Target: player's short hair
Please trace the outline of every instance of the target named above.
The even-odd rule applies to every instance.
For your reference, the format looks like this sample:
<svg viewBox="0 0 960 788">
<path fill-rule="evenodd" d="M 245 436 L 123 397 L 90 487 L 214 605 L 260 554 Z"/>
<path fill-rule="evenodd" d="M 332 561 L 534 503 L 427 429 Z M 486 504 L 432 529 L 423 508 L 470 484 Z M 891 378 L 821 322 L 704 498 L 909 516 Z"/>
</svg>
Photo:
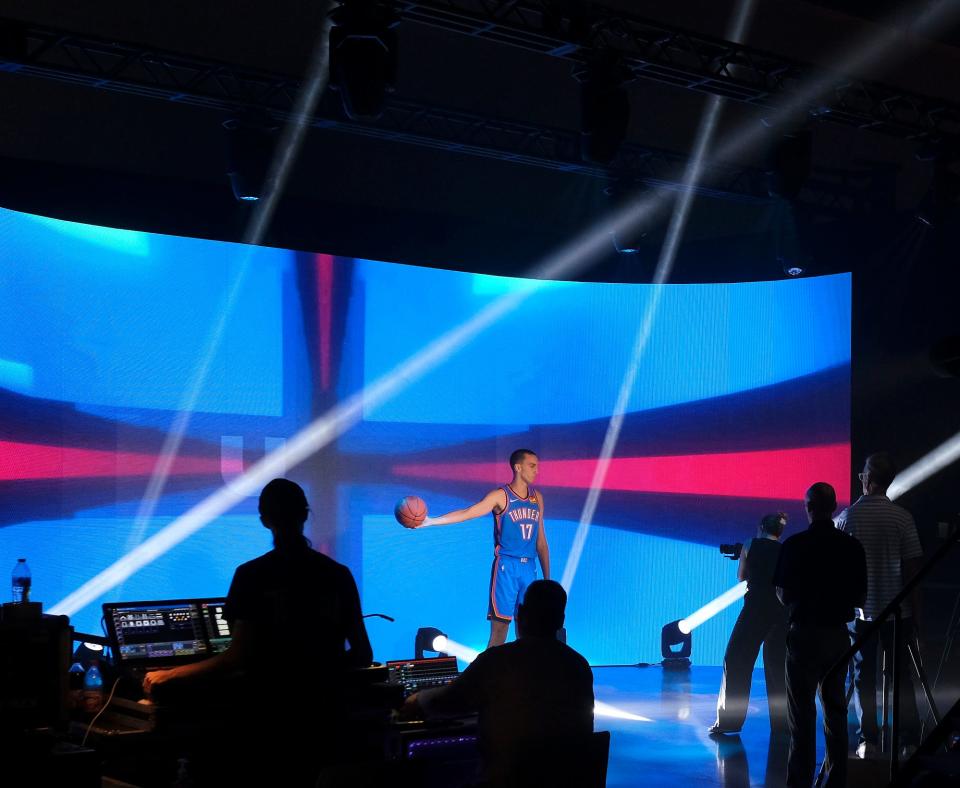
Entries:
<svg viewBox="0 0 960 788">
<path fill-rule="evenodd" d="M 522 463 L 525 456 L 528 455 L 538 456 L 535 452 L 528 449 L 523 448 L 513 451 L 510 456 L 509 463 L 512 470 L 516 464 Z"/>
<path fill-rule="evenodd" d="M 538 580 L 531 583 L 526 590 L 522 604 L 522 628 L 525 633 L 536 635 L 552 636 L 563 627 L 567 594 L 560 584 L 552 580 Z"/>
<path fill-rule="evenodd" d="M 889 453 L 885 452 L 879 452 L 870 455 L 867 459 L 865 465 L 865 469 L 869 476 L 869 481 L 873 483 L 882 490 L 886 490 L 894 480 L 897 470 L 895 463 Z"/>
</svg>

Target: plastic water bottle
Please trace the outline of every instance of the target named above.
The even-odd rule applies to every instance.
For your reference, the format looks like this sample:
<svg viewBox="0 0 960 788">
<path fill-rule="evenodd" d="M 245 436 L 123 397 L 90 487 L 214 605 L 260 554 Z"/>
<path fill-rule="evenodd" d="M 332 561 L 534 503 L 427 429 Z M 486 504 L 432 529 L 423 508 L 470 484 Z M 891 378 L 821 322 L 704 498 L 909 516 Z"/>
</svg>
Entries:
<svg viewBox="0 0 960 788">
<path fill-rule="evenodd" d="M 12 599 L 15 604 L 28 603 L 29 599 L 31 584 L 31 573 L 25 558 L 19 558 L 14 568 L 12 576 Z"/>
<path fill-rule="evenodd" d="M 69 690 L 68 699 L 68 707 L 73 710 L 80 710 L 83 706 L 83 696 L 85 680 L 85 670 L 83 666 L 80 662 L 75 662 L 70 668 L 68 672 L 68 686 Z"/>
<path fill-rule="evenodd" d="M 83 682 L 83 710 L 89 713 L 94 713 L 99 712 L 103 704 L 103 679 L 98 666 L 98 662 L 93 662 L 87 670 Z"/>
</svg>

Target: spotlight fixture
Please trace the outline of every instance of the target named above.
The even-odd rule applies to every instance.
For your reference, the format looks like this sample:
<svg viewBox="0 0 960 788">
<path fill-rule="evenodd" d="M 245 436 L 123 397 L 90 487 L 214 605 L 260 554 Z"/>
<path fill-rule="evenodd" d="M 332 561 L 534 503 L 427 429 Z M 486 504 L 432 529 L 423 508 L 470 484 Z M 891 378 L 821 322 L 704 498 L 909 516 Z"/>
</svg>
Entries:
<svg viewBox="0 0 960 788">
<path fill-rule="evenodd" d="M 245 202 L 253 202 L 259 200 L 271 158 L 278 126 L 275 121 L 266 116 L 251 114 L 228 119 L 222 123 L 223 127 L 226 131 L 226 171 L 235 199 Z"/>
<path fill-rule="evenodd" d="M 690 657 L 692 650 L 692 635 L 689 631 L 685 632 L 680 628 L 681 619 L 667 624 L 661 630 L 661 646 L 662 664 L 665 669 L 687 669 L 691 663 Z"/>
<path fill-rule="evenodd" d="M 610 207 L 607 211 L 612 215 L 617 215 L 628 205 L 633 202 L 638 202 L 642 191 L 642 186 L 634 182 L 626 181 L 618 181 L 610 184 L 603 188 L 603 193 L 608 200 Z M 609 232 L 612 245 L 618 254 L 626 256 L 635 256 L 641 252 L 641 242 L 648 234 L 646 226 L 642 223 L 633 223 L 641 226 L 629 227 L 621 227 Z"/>
<path fill-rule="evenodd" d="M 807 128 L 782 135 L 774 144 L 770 152 L 766 172 L 768 183 L 768 192 L 771 197 L 782 197 L 789 200 L 795 200 L 811 173 L 812 149 L 812 132 Z"/>
<path fill-rule="evenodd" d="M 782 258 L 779 261 L 781 264 L 783 272 L 788 276 L 793 277 L 799 277 L 803 275 L 807 269 L 796 261 L 789 261 Z"/>
<path fill-rule="evenodd" d="M 809 244 L 813 233 L 809 213 L 790 200 L 782 197 L 776 200 L 773 217 L 774 251 L 775 262 L 785 275 L 794 278 L 809 274 L 814 264 L 814 259 Z"/>
<path fill-rule="evenodd" d="M 621 255 L 630 256 L 639 254 L 640 250 L 639 246 L 627 243 L 621 241 L 621 235 L 614 231 L 610 231 L 610 235 L 611 241 L 616 252 Z"/>
<path fill-rule="evenodd" d="M 424 659 L 424 652 L 436 652 L 438 656 L 449 656 L 444 650 L 447 644 L 446 641 L 447 637 L 445 633 L 433 627 L 425 627 L 418 629 L 415 638 L 415 659 Z"/>
<path fill-rule="evenodd" d="M 345 0 L 330 16 L 333 21 L 329 39 L 331 87 L 339 92 L 346 115 L 353 120 L 377 120 L 383 112 L 387 94 L 395 89 L 397 65 L 397 29 L 399 17 L 392 3 L 375 0 Z"/>
<path fill-rule="evenodd" d="M 626 136 L 630 115 L 630 101 L 626 85 L 634 79 L 633 72 L 614 54 L 603 51 L 593 53 L 586 62 L 575 67 L 572 75 L 580 84 L 581 120 L 581 157 L 584 161 L 599 164 L 608 164 L 613 160 Z"/>
<path fill-rule="evenodd" d="M 931 161 L 933 169 L 931 185 L 917 210 L 915 217 L 921 224 L 930 227 L 942 226 L 948 222 L 960 196 L 960 177 L 956 170 L 957 161 L 940 147 L 935 149 L 931 147 L 925 153 L 921 161 Z"/>
</svg>

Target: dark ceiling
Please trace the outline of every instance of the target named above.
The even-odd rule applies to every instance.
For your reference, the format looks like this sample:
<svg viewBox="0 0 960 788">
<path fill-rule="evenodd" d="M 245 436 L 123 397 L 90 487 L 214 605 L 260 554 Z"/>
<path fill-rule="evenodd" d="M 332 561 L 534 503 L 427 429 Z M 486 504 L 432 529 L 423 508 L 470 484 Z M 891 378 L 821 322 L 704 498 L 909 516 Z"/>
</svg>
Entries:
<svg viewBox="0 0 960 788">
<path fill-rule="evenodd" d="M 546 3 L 432 1 L 400 5 L 398 85 L 380 123 L 353 124 L 328 91 L 318 112 L 328 127 L 310 129 L 265 242 L 284 246 L 504 273 L 520 271 L 610 210 L 606 187 L 662 190 L 681 173 L 710 94 L 733 83 L 679 86 L 648 72 L 630 84 L 632 112 L 625 155 L 610 168 L 583 165 L 575 155 L 580 106 L 570 58 L 531 50 L 529 29 L 519 46 L 455 32 L 437 15 L 456 6 L 511 30 L 517 11 Z M 706 268 L 689 267 L 682 279 L 766 278 L 776 273 L 742 264 L 775 253 L 782 242 L 784 206 L 766 194 L 763 173 L 769 148 L 787 126 L 762 127 L 804 79 L 826 68 L 830 87 L 845 83 L 829 67 L 884 35 L 889 42 L 848 77 L 882 83 L 886 103 L 900 90 L 925 101 L 928 114 L 905 127 L 837 121 L 838 115 L 811 118 L 804 107 L 788 124 L 808 123 L 813 131 L 813 175 L 788 213 L 802 235 L 831 239 L 915 213 L 931 187 L 933 164 L 914 155 L 932 140 L 949 147 L 960 128 L 956 13 L 939 13 L 940 2 L 920 4 L 938 20 L 905 34 L 914 6 L 902 3 L 692 0 L 610 1 L 596 5 L 598 17 L 613 18 L 620 11 L 664 28 L 677 41 L 717 47 L 728 39 L 737 8 L 753 7 L 740 42 L 766 64 L 790 63 L 789 78 L 765 99 L 724 100 L 716 139 L 729 140 L 751 129 L 758 140 L 717 162 L 696 201 L 681 260 L 695 259 L 711 249 L 719 259 Z M 238 241 L 252 209 L 233 200 L 225 177 L 223 121 L 236 114 L 223 100 L 185 100 L 170 91 L 131 89 L 131 73 L 116 71 L 110 80 L 91 79 L 80 44 L 61 68 L 22 68 L 18 37 L 24 28 L 5 24 L 0 40 L 2 114 L 0 118 L 0 202 L 9 207 L 95 222 Z M 284 78 L 295 90 L 322 29 L 321 1 L 164 3 L 105 0 L 94 5 L 3 0 L 0 18 L 110 46 L 115 42 L 190 64 L 220 62 L 228 73 L 244 71 Z M 589 277 L 642 279 L 650 270 L 612 253 Z M 666 213 L 647 227 L 640 243 L 655 258 Z M 727 74 L 747 80 L 743 60 Z M 611 25 L 606 35 L 626 42 L 622 29 Z M 825 271 L 852 265 L 846 260 L 826 265 Z M 826 106 L 841 94 L 827 91 Z"/>
</svg>

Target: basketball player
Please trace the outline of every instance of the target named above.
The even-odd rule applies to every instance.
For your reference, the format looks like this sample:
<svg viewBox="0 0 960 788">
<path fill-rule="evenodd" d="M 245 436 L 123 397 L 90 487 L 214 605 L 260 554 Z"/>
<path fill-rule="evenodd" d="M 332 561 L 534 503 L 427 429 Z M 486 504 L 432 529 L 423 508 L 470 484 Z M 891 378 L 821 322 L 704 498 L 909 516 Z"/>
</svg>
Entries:
<svg viewBox="0 0 960 788">
<path fill-rule="evenodd" d="M 492 513 L 494 521 L 494 558 L 491 577 L 487 618 L 492 624 L 487 648 L 504 644 L 510 624 L 529 584 L 536 579 L 535 558 L 539 558 L 544 580 L 550 578 L 549 549 L 544 529 L 542 493 L 532 487 L 538 472 L 538 456 L 529 449 L 518 449 L 511 454 L 509 462 L 514 475 L 511 483 L 493 490 L 475 505 L 434 518 L 427 517 L 420 527 L 455 524 Z"/>
</svg>

